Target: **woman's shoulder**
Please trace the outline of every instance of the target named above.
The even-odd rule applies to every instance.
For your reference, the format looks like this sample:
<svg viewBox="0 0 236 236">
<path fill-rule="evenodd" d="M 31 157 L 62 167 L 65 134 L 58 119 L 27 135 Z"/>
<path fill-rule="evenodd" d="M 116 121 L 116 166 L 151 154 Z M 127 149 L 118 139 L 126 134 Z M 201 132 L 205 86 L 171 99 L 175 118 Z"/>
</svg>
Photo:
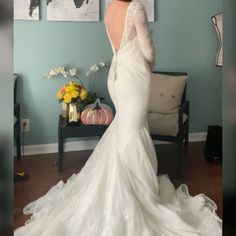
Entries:
<svg viewBox="0 0 236 236">
<path fill-rule="evenodd" d="M 130 3 L 134 6 L 139 7 L 144 7 L 143 3 L 141 2 L 143 1 L 138 0 L 134 0 Z"/>
<path fill-rule="evenodd" d="M 145 11 L 145 8 L 142 2 L 143 1 L 138 0 L 134 0 L 129 4 L 132 4 L 133 9 L 135 9 L 135 12 L 140 11 Z"/>
</svg>

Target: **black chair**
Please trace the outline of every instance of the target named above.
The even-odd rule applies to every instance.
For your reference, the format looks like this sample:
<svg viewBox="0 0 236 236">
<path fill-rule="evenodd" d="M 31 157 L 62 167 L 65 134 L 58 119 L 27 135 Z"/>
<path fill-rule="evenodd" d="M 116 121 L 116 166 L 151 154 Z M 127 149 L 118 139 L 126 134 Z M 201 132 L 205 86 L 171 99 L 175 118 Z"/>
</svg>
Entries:
<svg viewBox="0 0 236 236">
<path fill-rule="evenodd" d="M 153 140 L 165 141 L 166 142 L 176 143 L 178 146 L 178 158 L 179 162 L 178 167 L 178 177 L 180 177 L 182 173 L 182 162 L 187 150 L 187 146 L 189 142 L 189 101 L 186 100 L 186 94 L 187 84 L 184 89 L 183 96 L 182 95 L 181 105 L 178 112 L 178 132 L 176 136 L 153 134 L 151 136 Z M 157 71 L 152 72 L 155 73 L 173 76 L 184 76 L 189 75 L 185 72 L 171 72 Z M 188 115 L 187 116 L 185 120 L 184 119 L 184 114 Z"/>
<path fill-rule="evenodd" d="M 21 127 L 20 110 L 20 105 L 21 104 L 17 103 L 17 84 L 19 79 L 19 75 L 18 74 L 14 74 L 13 76 L 14 82 L 14 139 L 16 143 L 17 157 L 18 160 L 22 159 L 21 158 Z"/>
</svg>

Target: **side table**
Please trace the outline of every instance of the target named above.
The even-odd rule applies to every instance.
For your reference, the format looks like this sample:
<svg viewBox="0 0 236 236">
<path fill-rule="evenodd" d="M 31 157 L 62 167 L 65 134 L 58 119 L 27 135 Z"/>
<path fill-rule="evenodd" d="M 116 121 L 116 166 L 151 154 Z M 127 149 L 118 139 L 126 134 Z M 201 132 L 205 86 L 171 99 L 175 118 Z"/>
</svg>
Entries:
<svg viewBox="0 0 236 236">
<path fill-rule="evenodd" d="M 101 138 L 104 133 L 108 127 L 110 125 L 84 125 L 80 122 L 76 122 L 68 123 L 66 119 L 61 116 L 63 115 L 59 115 L 58 128 L 58 156 L 57 161 L 58 169 L 59 173 L 63 169 L 62 167 L 64 148 L 64 142 L 66 138 L 84 137 L 88 137 L 97 136 Z"/>
</svg>

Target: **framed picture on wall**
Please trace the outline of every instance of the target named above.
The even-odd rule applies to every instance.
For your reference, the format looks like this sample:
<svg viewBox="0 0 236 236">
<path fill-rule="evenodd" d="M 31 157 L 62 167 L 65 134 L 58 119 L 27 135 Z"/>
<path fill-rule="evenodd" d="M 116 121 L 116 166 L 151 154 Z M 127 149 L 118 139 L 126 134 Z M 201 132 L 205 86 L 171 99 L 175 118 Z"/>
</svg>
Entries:
<svg viewBox="0 0 236 236">
<path fill-rule="evenodd" d="M 14 20 L 39 20 L 39 0 L 14 0 Z"/>
<path fill-rule="evenodd" d="M 220 66 L 219 67 L 223 66 L 223 13 L 219 13 L 221 14 L 214 15 L 212 18 L 213 23 L 219 39 L 219 47 L 216 58 L 216 66 Z"/>
<path fill-rule="evenodd" d="M 99 21 L 99 0 L 47 0 L 47 19 L 50 21 Z"/>
<path fill-rule="evenodd" d="M 141 0 L 141 1 L 145 7 L 147 14 L 149 22 L 154 22 L 155 20 L 155 0 Z M 106 0 L 106 6 L 113 1 L 111 0 Z"/>
</svg>

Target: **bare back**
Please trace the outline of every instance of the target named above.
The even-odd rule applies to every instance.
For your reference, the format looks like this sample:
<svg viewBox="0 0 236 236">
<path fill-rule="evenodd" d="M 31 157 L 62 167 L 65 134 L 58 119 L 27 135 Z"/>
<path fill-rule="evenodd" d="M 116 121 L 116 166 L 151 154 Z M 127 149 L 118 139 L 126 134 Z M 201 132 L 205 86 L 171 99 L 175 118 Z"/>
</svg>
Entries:
<svg viewBox="0 0 236 236">
<path fill-rule="evenodd" d="M 113 1 L 108 7 L 106 13 L 106 22 L 108 31 L 113 45 L 117 51 L 120 49 L 123 37 L 125 27 L 127 11 L 129 6 L 130 2 L 125 2 Z"/>
<path fill-rule="evenodd" d="M 114 55 L 117 55 L 119 51 L 137 38 L 138 43 L 143 55 L 148 62 L 151 68 L 154 66 L 155 58 L 155 50 L 152 38 L 150 31 L 148 20 L 145 8 L 141 2 L 137 1 L 126 2 L 114 0 L 109 5 L 106 10 L 105 15 L 105 25 L 107 33 L 111 46 Z"/>
</svg>

